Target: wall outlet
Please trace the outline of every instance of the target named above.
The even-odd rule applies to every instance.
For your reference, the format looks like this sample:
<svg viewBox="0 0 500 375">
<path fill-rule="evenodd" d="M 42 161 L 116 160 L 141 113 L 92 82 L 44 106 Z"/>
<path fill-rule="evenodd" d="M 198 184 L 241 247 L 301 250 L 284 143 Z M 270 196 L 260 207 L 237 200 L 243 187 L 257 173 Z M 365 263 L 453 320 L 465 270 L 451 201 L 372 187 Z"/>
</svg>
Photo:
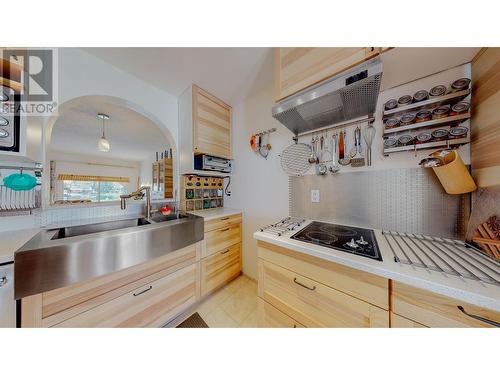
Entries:
<svg viewBox="0 0 500 375">
<path fill-rule="evenodd" d="M 311 190 L 311 202 L 315 203 L 319 203 L 320 201 L 320 190 Z"/>
</svg>

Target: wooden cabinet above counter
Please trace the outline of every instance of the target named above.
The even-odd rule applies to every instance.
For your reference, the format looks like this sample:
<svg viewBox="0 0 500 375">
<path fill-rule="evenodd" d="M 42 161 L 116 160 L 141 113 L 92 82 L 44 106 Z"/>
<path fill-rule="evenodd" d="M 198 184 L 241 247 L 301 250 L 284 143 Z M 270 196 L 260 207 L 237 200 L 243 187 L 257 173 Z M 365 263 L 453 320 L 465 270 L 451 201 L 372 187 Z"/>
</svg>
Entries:
<svg viewBox="0 0 500 375">
<path fill-rule="evenodd" d="M 332 48 L 275 48 L 275 101 L 279 101 L 298 92 L 355 66 L 380 54 L 380 47 L 334 47 Z"/>
<path fill-rule="evenodd" d="M 179 99 L 179 129 L 180 163 L 181 174 L 192 173 L 194 168 L 193 161 L 193 155 L 204 154 L 219 157 L 226 159 L 232 159 L 232 108 L 221 100 L 196 85 L 193 85 L 186 89 Z"/>
</svg>

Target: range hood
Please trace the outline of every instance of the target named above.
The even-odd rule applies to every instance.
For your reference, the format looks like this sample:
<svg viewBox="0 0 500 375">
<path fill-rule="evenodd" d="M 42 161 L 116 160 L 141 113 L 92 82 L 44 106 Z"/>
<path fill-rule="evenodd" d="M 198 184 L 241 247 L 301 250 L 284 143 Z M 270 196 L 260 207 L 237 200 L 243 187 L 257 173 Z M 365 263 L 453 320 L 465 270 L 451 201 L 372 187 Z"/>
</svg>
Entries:
<svg viewBox="0 0 500 375">
<path fill-rule="evenodd" d="M 272 108 L 272 116 L 288 128 L 296 135 L 336 124 L 340 124 L 364 117 L 372 117 L 375 112 L 382 76 L 382 62 L 377 58 L 364 63 L 327 80 L 280 102 Z"/>
</svg>

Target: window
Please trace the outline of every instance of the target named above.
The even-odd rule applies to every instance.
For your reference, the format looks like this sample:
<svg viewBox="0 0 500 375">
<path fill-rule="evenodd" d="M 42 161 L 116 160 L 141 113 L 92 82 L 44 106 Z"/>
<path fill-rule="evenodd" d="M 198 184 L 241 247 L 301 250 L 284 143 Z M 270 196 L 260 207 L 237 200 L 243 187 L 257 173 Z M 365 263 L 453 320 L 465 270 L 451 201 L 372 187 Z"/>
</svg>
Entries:
<svg viewBox="0 0 500 375">
<path fill-rule="evenodd" d="M 71 201 L 75 200 L 80 201 L 103 202 L 116 201 L 120 199 L 120 195 L 128 193 L 128 187 L 129 179 L 120 177 L 89 176 L 73 175 L 58 175 L 58 181 L 62 183 L 62 201 Z"/>
</svg>

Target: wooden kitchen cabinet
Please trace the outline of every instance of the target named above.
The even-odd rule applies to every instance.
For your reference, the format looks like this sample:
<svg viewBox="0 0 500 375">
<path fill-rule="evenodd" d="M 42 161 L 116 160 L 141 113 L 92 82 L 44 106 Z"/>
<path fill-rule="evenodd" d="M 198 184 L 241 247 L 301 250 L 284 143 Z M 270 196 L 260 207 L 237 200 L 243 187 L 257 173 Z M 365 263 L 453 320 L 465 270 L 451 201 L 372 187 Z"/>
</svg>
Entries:
<svg viewBox="0 0 500 375">
<path fill-rule="evenodd" d="M 201 258 L 201 295 L 205 296 L 222 287 L 241 274 L 242 266 L 241 244 L 242 240 L 242 233 L 241 229 L 242 215 L 236 214 L 205 221 L 205 238 L 202 243 Z"/>
<path fill-rule="evenodd" d="M 500 312 L 494 311 L 470 304 L 451 298 L 398 282 L 393 282 L 392 293 L 392 311 L 396 314 L 428 327 L 446 327 L 450 328 L 467 327 L 493 327 L 491 325 L 468 315 L 473 315 L 491 320 L 500 324 Z"/>
<path fill-rule="evenodd" d="M 259 259 L 259 297 L 288 316 L 306 327 L 389 327 L 389 312 L 337 290 L 324 285 L 319 282 L 272 263 Z"/>
<path fill-rule="evenodd" d="M 201 295 L 204 296 L 227 284 L 227 283 L 241 274 L 241 244 L 238 243 L 205 258 L 201 262 Z"/>
<path fill-rule="evenodd" d="M 302 90 L 320 82 L 357 65 L 380 54 L 380 48 L 376 47 L 334 47 L 332 48 L 275 48 L 275 100 L 279 101 Z"/>
<path fill-rule="evenodd" d="M 231 136 L 232 120 L 232 111 L 231 107 L 219 99 L 198 87 L 194 85 L 193 88 L 193 150 L 195 154 L 205 154 L 222 157 L 228 159 L 232 158 Z"/>
<path fill-rule="evenodd" d="M 398 315 L 391 312 L 390 317 L 390 324 L 391 328 L 428 328 L 428 327 L 421 324 L 413 321 L 404 317 Z"/>
<path fill-rule="evenodd" d="M 197 265 L 193 264 L 150 283 L 145 284 L 135 290 L 61 322 L 52 327 L 70 327 L 74 328 L 85 327 L 160 327 L 196 302 L 196 285 Z"/>
<path fill-rule="evenodd" d="M 305 328 L 300 323 L 294 320 L 270 304 L 263 300 L 264 299 L 258 298 L 258 326 L 261 328 Z"/>
<path fill-rule="evenodd" d="M 127 326 L 154 327 L 162 325 L 196 302 L 200 296 L 200 274 L 201 242 L 141 264 L 82 282 L 24 298 L 21 301 L 21 327 L 83 326 L 88 327 L 104 327 Z"/>
</svg>

